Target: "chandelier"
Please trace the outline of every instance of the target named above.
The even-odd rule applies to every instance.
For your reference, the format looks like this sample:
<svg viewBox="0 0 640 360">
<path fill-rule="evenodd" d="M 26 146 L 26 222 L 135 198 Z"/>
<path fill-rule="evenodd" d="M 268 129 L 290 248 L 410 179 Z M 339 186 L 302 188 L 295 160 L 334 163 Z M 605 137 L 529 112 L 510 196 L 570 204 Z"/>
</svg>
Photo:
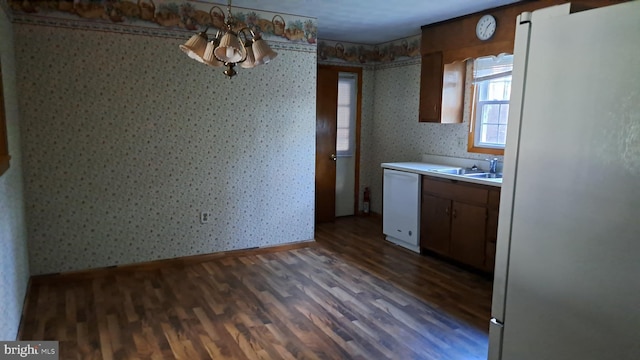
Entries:
<svg viewBox="0 0 640 360">
<path fill-rule="evenodd" d="M 268 63 L 277 56 L 277 53 L 271 49 L 261 36 L 246 26 L 236 31 L 237 23 L 231 12 L 231 0 L 229 0 L 227 9 L 228 13 L 224 22 L 226 29 L 222 32 L 218 30 L 213 40 L 209 41 L 207 34 L 208 26 L 205 30 L 194 35 L 184 44 L 179 46 L 189 57 L 209 66 L 216 67 L 226 66 L 224 73 L 229 79 L 237 74 L 234 68 L 238 64 L 243 68 L 251 68 Z"/>
</svg>

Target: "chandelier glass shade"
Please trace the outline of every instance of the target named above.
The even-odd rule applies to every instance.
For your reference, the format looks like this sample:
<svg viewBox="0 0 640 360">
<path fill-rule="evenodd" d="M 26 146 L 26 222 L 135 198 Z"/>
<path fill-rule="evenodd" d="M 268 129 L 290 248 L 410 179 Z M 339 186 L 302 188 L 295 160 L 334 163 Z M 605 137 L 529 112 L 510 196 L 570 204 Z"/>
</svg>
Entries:
<svg viewBox="0 0 640 360">
<path fill-rule="evenodd" d="M 209 40 L 207 33 L 208 28 L 194 35 L 184 44 L 178 47 L 191 58 L 212 67 L 226 67 L 224 74 L 230 78 L 236 75 L 235 66 L 239 65 L 243 68 L 251 68 L 268 63 L 272 60 L 277 57 L 277 53 L 271 49 L 267 43 L 262 39 L 261 35 L 256 33 L 248 27 L 243 27 L 237 31 L 235 30 L 237 23 L 231 12 L 231 0 L 228 1 L 228 16 L 225 17 L 225 24 L 226 28 L 222 31 L 218 31 L 213 39 Z"/>
</svg>

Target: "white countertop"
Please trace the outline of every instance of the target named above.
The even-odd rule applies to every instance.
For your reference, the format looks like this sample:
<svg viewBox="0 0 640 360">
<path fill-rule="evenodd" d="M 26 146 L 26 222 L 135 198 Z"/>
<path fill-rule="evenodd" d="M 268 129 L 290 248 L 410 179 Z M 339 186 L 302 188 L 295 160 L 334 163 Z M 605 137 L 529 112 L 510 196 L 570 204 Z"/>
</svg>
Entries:
<svg viewBox="0 0 640 360">
<path fill-rule="evenodd" d="M 382 163 L 381 166 L 383 168 L 409 172 L 436 177 L 473 183 L 498 187 L 501 187 L 502 183 L 502 179 L 488 178 L 472 178 L 461 175 L 456 175 L 437 172 L 432 170 L 448 169 L 453 168 L 458 168 L 461 166 L 424 163 L 420 162 L 397 162 L 395 163 Z"/>
</svg>

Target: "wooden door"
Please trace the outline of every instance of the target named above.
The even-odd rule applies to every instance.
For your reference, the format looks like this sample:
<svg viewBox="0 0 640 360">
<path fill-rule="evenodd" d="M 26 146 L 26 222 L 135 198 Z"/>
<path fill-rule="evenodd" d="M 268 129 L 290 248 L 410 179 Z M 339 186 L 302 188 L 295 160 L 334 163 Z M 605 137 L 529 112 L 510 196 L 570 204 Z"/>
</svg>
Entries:
<svg viewBox="0 0 640 360">
<path fill-rule="evenodd" d="M 451 219 L 450 215 L 451 209 L 451 200 L 437 197 L 423 193 L 421 212 L 421 236 L 420 245 L 421 247 L 438 253 L 444 255 L 448 255 L 450 250 L 449 247 L 450 241 Z"/>
<path fill-rule="evenodd" d="M 457 202 L 453 202 L 452 223 L 450 249 L 452 258 L 461 262 L 477 268 L 484 268 L 485 252 L 486 227 L 487 211 L 486 207 L 478 206 Z"/>
<path fill-rule="evenodd" d="M 315 202 L 316 223 L 329 222 L 335 219 L 336 156 L 336 136 L 338 91 L 338 72 L 334 70 L 318 67 L 317 87 L 316 151 Z"/>
</svg>

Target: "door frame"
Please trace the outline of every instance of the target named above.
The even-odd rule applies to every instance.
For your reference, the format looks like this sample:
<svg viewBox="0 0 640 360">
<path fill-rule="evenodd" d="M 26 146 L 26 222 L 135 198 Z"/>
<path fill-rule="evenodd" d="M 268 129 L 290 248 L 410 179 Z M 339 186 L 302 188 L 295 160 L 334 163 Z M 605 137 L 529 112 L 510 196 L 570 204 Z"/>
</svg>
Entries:
<svg viewBox="0 0 640 360">
<path fill-rule="evenodd" d="M 340 72 L 357 73 L 357 92 L 356 115 L 356 122 L 355 126 L 356 130 L 355 143 L 355 170 L 354 179 L 355 177 L 354 186 L 354 215 L 359 215 L 359 193 L 360 161 L 360 150 L 361 128 L 362 97 L 362 74 L 363 72 L 361 67 L 354 67 L 334 65 L 318 64 L 318 68 L 333 70 Z"/>
</svg>

